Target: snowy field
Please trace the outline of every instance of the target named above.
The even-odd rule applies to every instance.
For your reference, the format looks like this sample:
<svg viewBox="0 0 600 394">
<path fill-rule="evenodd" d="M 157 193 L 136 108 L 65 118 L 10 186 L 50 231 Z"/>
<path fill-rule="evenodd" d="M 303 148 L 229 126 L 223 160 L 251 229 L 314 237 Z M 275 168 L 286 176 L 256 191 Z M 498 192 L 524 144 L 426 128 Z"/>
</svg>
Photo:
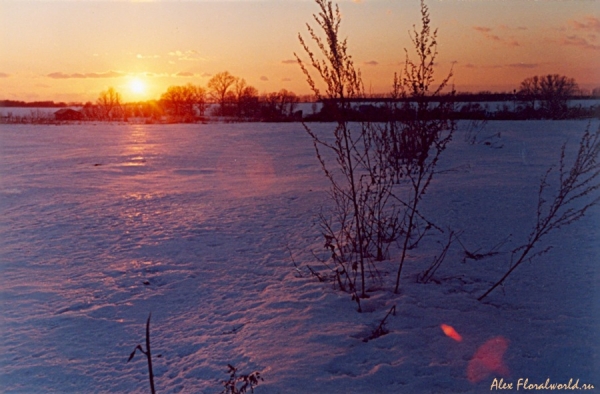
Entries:
<svg viewBox="0 0 600 394">
<path fill-rule="evenodd" d="M 496 377 L 516 387 L 520 378 L 530 383 L 572 383 L 600 385 L 600 207 L 595 207 L 580 221 L 549 235 L 540 246 L 554 246 L 548 254 L 522 266 L 482 303 L 476 299 L 509 268 L 509 250 L 523 243 L 534 223 L 539 180 L 549 166 L 558 163 L 560 145 L 567 140 L 571 158 L 587 125 L 585 121 L 489 122 L 481 136 L 501 133 L 492 145 L 465 143 L 463 122 L 438 167 L 440 171 L 423 203 L 423 211 L 441 227 L 462 231 L 461 241 L 468 250 L 484 252 L 507 239 L 497 255 L 480 261 L 464 260 L 464 249 L 455 243 L 432 283 L 418 284 L 415 279 L 439 251 L 438 239 L 429 239 L 409 255 L 398 295 L 392 293 L 395 276 L 394 260 L 380 264 L 385 280 L 363 304 L 365 311 L 359 314 L 349 296 L 312 277 L 307 269 L 325 270 L 316 257 L 325 256 L 315 217 L 326 200 L 327 183 L 315 158 L 311 141 L 300 124 L 116 125 L 94 124 L 51 126 L 0 125 L 0 391 L 8 393 L 149 393 L 146 359 L 139 352 L 129 364 L 126 359 L 137 344 L 143 344 L 146 317 L 152 312 L 151 333 L 157 393 L 219 393 L 229 362 L 246 373 L 258 370 L 264 378 L 255 393 L 488 393 Z M 394 304 L 398 312 L 387 319 L 388 335 L 364 342 Z M 441 325 L 451 326 L 461 337 L 444 335 Z M 323 133 L 332 125 L 313 124 Z"/>
</svg>

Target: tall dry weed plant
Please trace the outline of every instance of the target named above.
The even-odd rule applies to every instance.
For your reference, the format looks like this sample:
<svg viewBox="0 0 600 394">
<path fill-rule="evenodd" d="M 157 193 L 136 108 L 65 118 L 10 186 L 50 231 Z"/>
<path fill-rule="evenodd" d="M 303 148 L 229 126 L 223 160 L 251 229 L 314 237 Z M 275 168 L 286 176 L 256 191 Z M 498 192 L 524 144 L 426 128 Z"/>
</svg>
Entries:
<svg viewBox="0 0 600 394">
<path fill-rule="evenodd" d="M 431 31 L 428 7 L 421 1 L 422 26 L 419 31 L 415 26 L 412 37 L 418 60 L 412 61 L 407 52 L 403 73 L 394 77 L 392 95 L 396 99 L 391 109 L 391 116 L 387 122 L 351 122 L 355 110 L 351 104 L 365 97 L 361 75 L 348 52 L 347 40 L 340 38 L 339 30 L 341 19 L 339 7 L 326 0 L 315 0 L 321 11 L 313 16 L 324 36 L 323 38 L 307 23 L 307 28 L 316 51 L 299 35 L 301 45 L 309 59 L 306 63 L 295 53 L 296 58 L 315 96 L 326 103 L 336 123 L 331 134 L 320 134 L 304 123 L 306 131 L 312 139 L 316 155 L 331 186 L 329 194 L 333 207 L 320 215 L 320 223 L 326 246 L 335 265 L 338 285 L 352 294 L 360 309 L 360 298 L 366 298 L 366 274 L 378 278 L 375 262 L 389 257 L 390 246 L 399 243 L 401 252 L 395 290 L 398 291 L 401 271 L 409 250 L 415 247 L 430 229 L 441 230 L 419 212 L 419 205 L 431 181 L 441 154 L 451 139 L 456 124 L 448 118 L 453 108 L 452 100 L 442 100 L 436 106 L 430 101 L 447 89 L 451 73 L 434 88 L 434 64 L 437 54 L 437 31 Z M 313 77 L 311 70 L 319 76 L 318 80 Z"/>
<path fill-rule="evenodd" d="M 596 195 L 600 189 L 600 165 L 598 161 L 600 153 L 600 126 L 596 132 L 590 132 L 589 125 L 579 143 L 577 154 L 571 167 L 567 170 L 566 163 L 566 143 L 562 146 L 558 169 L 550 167 L 542 177 L 539 188 L 535 223 L 528 237 L 527 242 L 511 251 L 511 265 L 504 275 L 487 290 L 478 300 L 482 300 L 505 281 L 520 265 L 544 254 L 550 250 L 551 246 L 541 249 L 537 248 L 542 240 L 549 233 L 571 224 L 582 218 L 590 208 L 600 203 L 600 196 Z M 550 179 L 552 175 L 557 176 L 557 183 L 554 193 L 550 192 L 551 186 Z"/>
</svg>

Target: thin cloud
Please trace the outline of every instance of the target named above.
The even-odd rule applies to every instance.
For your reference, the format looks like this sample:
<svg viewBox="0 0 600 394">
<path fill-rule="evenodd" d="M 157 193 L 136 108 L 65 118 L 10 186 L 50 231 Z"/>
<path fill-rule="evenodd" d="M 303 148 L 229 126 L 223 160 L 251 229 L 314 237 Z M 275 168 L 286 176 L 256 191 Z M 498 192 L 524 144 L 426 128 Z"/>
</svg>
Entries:
<svg viewBox="0 0 600 394">
<path fill-rule="evenodd" d="M 368 61 L 364 63 L 365 65 L 370 66 L 377 66 L 379 63 L 377 61 L 373 60 L 372 61 Z"/>
<path fill-rule="evenodd" d="M 562 27 L 561 31 L 566 35 L 558 43 L 565 46 L 572 46 L 586 50 L 600 50 L 600 42 L 598 38 L 598 33 L 600 33 L 600 19 L 593 16 L 588 16 L 578 20 L 570 20 L 567 25 Z"/>
<path fill-rule="evenodd" d="M 520 43 L 513 37 L 506 39 L 499 36 L 495 34 L 492 34 L 492 28 L 480 26 L 473 26 L 474 30 L 482 34 L 484 38 L 501 44 L 509 46 L 514 47 L 520 46 Z M 502 26 L 499 28 L 503 29 Z"/>
<path fill-rule="evenodd" d="M 493 29 L 486 27 L 478 26 L 474 26 L 473 29 L 479 32 L 486 33 L 490 32 Z"/>
<path fill-rule="evenodd" d="M 297 60 L 293 59 L 287 59 L 280 62 L 283 64 L 296 64 L 298 63 Z"/>
<path fill-rule="evenodd" d="M 528 28 L 524 26 L 521 26 L 513 27 L 502 24 L 498 26 L 501 30 L 509 31 L 513 31 L 515 30 L 520 31 L 524 31 L 528 30 Z"/>
<path fill-rule="evenodd" d="M 10 75 L 6 73 L 0 72 L 0 78 L 6 78 L 10 77 Z"/>
<path fill-rule="evenodd" d="M 194 73 L 188 72 L 180 72 L 175 75 L 178 77 L 193 77 L 194 75 Z"/>
<path fill-rule="evenodd" d="M 508 64 L 507 67 L 514 68 L 531 69 L 539 67 L 539 64 L 533 63 L 515 63 L 511 64 Z"/>
<path fill-rule="evenodd" d="M 146 55 L 138 54 L 137 53 L 136 58 L 141 59 L 155 59 L 160 58 L 160 55 Z"/>
<path fill-rule="evenodd" d="M 99 78 L 116 78 L 125 76 L 126 74 L 120 72 L 112 71 L 97 73 L 76 73 L 68 74 L 61 72 L 56 72 L 48 74 L 47 77 L 54 79 L 76 79 Z"/>
<path fill-rule="evenodd" d="M 283 77 L 282 82 L 289 82 L 293 80 L 290 78 L 284 78 Z"/>
<path fill-rule="evenodd" d="M 182 61 L 198 61 L 205 60 L 201 57 L 200 57 L 198 52 L 194 50 L 189 50 L 183 51 L 177 50 L 168 53 L 169 56 L 177 58 L 177 60 Z"/>
<path fill-rule="evenodd" d="M 579 48 L 591 50 L 600 50 L 600 45 L 595 44 L 580 36 L 576 35 L 572 35 L 564 38 L 561 42 L 564 45 L 579 47 Z"/>
<path fill-rule="evenodd" d="M 570 26 L 577 30 L 591 31 L 593 32 L 600 33 L 600 21 L 597 17 L 591 16 L 587 16 L 582 21 L 572 20 L 568 22 Z"/>
<path fill-rule="evenodd" d="M 261 76 L 260 79 L 262 81 L 269 81 L 269 79 L 265 76 Z"/>
</svg>

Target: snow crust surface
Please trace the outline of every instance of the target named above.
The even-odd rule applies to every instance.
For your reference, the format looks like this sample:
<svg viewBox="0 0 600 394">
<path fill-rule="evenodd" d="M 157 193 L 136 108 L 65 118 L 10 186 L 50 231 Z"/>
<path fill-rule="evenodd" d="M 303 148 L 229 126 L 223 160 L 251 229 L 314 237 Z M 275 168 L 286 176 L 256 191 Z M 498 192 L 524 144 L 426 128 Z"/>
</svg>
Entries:
<svg viewBox="0 0 600 394">
<path fill-rule="evenodd" d="M 500 135 L 492 145 L 465 143 L 466 123 L 461 123 L 423 204 L 423 212 L 443 228 L 461 231 L 460 240 L 469 251 L 483 253 L 505 240 L 499 254 L 479 261 L 464 260 L 464 249 L 455 243 L 431 283 L 418 284 L 416 278 L 439 252 L 445 236 L 428 239 L 408 256 L 399 294 L 393 293 L 397 256 L 377 265 L 383 280 L 373 282 L 360 314 L 349 295 L 315 279 L 306 267 L 328 273 L 319 259 L 326 256 L 315 218 L 327 201 L 328 184 L 315 157 L 311 140 L 299 124 L 117 125 L 97 124 L 50 126 L 1 125 L 0 135 L 0 391 L 10 393 L 148 393 L 146 359 L 140 354 L 126 364 L 133 347 L 144 342 L 146 317 L 152 311 L 151 336 L 156 386 L 159 393 L 215 393 L 221 390 L 228 362 L 244 373 L 260 371 L 264 378 L 255 393 L 473 393 L 489 391 L 494 378 L 515 383 L 522 377 L 531 383 L 579 381 L 600 386 L 600 299 L 598 291 L 600 252 L 600 210 L 596 206 L 579 222 L 550 234 L 539 247 L 554 246 L 548 253 L 518 268 L 505 284 L 482 302 L 476 299 L 510 267 L 509 250 L 523 243 L 534 224 L 539 180 L 549 166 L 558 164 L 561 144 L 568 140 L 567 155 L 572 159 L 587 121 L 529 121 L 525 122 L 490 122 L 481 135 Z M 386 320 L 387 335 L 364 342 L 394 304 L 397 312 Z M 454 328 L 461 340 L 444 335 L 443 324 Z M 328 133 L 331 124 L 310 124 L 318 133 Z"/>
</svg>

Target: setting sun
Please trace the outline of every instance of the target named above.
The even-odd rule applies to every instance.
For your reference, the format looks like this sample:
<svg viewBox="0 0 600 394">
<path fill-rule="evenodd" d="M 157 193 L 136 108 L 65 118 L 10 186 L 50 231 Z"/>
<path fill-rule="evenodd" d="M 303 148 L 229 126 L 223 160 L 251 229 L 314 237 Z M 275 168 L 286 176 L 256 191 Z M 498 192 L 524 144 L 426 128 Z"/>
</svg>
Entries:
<svg viewBox="0 0 600 394">
<path fill-rule="evenodd" d="M 142 95 L 146 93 L 146 86 L 145 82 L 137 78 L 136 78 L 130 81 L 129 88 L 131 92 L 132 93 L 136 95 Z"/>
</svg>

